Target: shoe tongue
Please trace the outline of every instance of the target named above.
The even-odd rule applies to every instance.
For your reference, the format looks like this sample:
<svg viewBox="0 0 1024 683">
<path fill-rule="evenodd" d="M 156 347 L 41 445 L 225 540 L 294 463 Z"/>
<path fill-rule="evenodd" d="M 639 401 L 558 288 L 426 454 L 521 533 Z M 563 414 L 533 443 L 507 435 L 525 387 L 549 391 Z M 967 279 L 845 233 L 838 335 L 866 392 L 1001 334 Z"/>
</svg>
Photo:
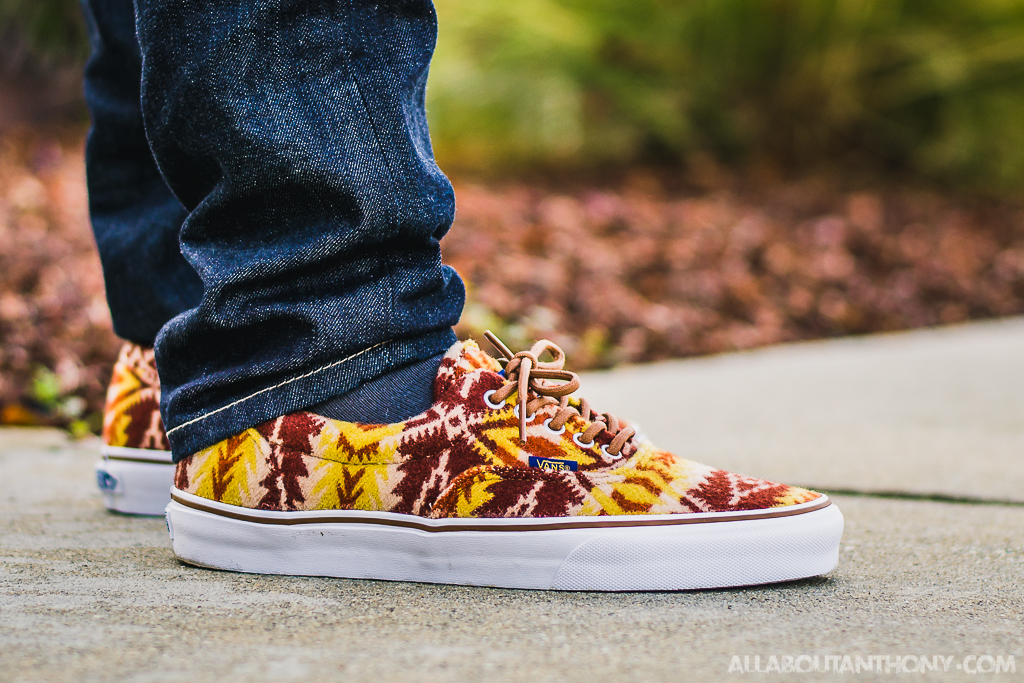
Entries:
<svg viewBox="0 0 1024 683">
<path fill-rule="evenodd" d="M 462 390 L 465 376 L 483 370 L 497 373 L 502 370 L 501 366 L 494 358 L 483 352 L 474 340 L 456 342 L 446 353 L 440 365 L 434 388 L 435 401 L 444 401 L 448 397 L 457 403 L 465 398 L 466 393 Z"/>
<path fill-rule="evenodd" d="M 473 339 L 455 343 L 446 354 L 441 368 L 447 366 L 454 370 L 456 374 L 472 372 L 481 369 L 497 372 L 501 372 L 502 367 L 495 358 L 484 352 Z"/>
</svg>

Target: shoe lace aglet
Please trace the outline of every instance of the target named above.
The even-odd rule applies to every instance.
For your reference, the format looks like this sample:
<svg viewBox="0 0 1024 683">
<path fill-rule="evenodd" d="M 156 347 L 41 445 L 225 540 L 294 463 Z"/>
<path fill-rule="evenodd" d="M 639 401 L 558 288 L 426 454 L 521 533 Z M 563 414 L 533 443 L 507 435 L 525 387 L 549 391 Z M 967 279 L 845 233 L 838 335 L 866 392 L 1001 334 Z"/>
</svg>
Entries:
<svg viewBox="0 0 1024 683">
<path fill-rule="evenodd" d="M 484 336 L 504 358 L 506 360 L 512 359 L 514 355 L 510 349 L 492 332 L 489 330 L 485 330 Z"/>
</svg>

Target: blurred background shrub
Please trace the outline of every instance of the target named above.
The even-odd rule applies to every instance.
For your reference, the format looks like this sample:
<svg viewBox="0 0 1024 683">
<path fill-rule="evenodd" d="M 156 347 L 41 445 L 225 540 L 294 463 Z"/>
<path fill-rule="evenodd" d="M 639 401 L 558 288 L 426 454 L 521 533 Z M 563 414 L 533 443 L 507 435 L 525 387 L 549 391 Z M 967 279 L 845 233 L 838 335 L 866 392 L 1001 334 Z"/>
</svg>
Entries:
<svg viewBox="0 0 1024 683">
<path fill-rule="evenodd" d="M 509 174 L 542 167 L 605 169 L 608 165 L 663 164 L 694 167 L 710 161 L 746 169 L 786 172 L 837 163 L 906 170 L 940 180 L 1008 190 L 1024 185 L 1024 3 L 1019 0 L 515 0 L 436 0 L 441 30 L 427 98 L 438 158 L 450 170 Z M 81 58 L 86 50 L 77 0 L 0 0 L 0 29 L 8 62 L 24 56 L 23 44 L 39 59 Z"/>
<path fill-rule="evenodd" d="M 78 124 L 85 120 L 85 110 L 81 93 L 81 69 L 87 50 L 84 26 L 77 0 L 0 0 L 0 131 L 23 124 L 72 122 Z"/>
<path fill-rule="evenodd" d="M 458 166 L 483 169 L 496 164 L 562 163 L 592 165 L 650 162 L 687 163 L 709 156 L 735 165 L 806 169 L 841 156 L 958 181 L 1016 188 L 1024 181 L 1024 3 L 1014 0 L 522 0 L 516 2 L 436 0 L 442 28 L 428 100 L 439 156 Z"/>
<path fill-rule="evenodd" d="M 0 37 L 4 43 L 2 49 L 5 68 L 19 67 L 29 60 L 44 62 L 69 58 L 84 58 L 87 48 L 85 34 L 78 0 L 0 0 Z"/>
</svg>

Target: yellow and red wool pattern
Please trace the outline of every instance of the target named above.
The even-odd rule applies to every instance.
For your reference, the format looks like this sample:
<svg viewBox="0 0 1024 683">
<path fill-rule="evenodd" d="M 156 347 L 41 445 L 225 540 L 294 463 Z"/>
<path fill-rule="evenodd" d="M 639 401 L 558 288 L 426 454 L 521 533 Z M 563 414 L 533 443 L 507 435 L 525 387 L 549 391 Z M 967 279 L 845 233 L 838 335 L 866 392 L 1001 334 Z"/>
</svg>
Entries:
<svg viewBox="0 0 1024 683">
<path fill-rule="evenodd" d="M 470 341 L 457 344 L 444 357 L 435 385 L 435 403 L 428 411 L 403 423 L 376 425 L 341 422 L 307 412 L 293 413 L 259 425 L 182 460 L 177 466 L 175 488 L 220 503 L 262 510 L 361 510 L 411 514 L 433 518 L 553 517 L 736 511 L 783 507 L 813 500 L 821 494 L 711 468 L 654 448 L 648 443 L 630 444 L 619 461 L 601 453 L 600 446 L 610 443 L 612 436 L 603 432 L 591 448 L 580 448 L 571 437 L 588 426 L 580 417 L 572 417 L 560 435 L 542 424 L 558 407 L 541 408 L 528 424 L 525 444 L 520 443 L 514 394 L 504 408 L 494 409 L 485 404 L 484 394 L 505 384 L 499 364 Z M 530 466 L 530 456 L 575 462 L 576 471 L 551 471 Z"/>
<path fill-rule="evenodd" d="M 108 389 L 104 414 L 103 439 L 107 445 L 121 447 L 168 451 L 169 447 L 159 410 L 160 389 L 153 349 L 129 343 L 123 346 L 114 367 L 112 378 Z"/>
</svg>

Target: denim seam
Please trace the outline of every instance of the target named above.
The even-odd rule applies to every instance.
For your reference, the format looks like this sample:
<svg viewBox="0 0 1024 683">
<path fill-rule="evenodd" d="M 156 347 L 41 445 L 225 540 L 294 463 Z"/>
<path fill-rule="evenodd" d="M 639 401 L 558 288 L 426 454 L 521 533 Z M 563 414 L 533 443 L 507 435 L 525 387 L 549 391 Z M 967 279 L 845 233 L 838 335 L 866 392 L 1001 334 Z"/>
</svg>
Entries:
<svg viewBox="0 0 1024 683">
<path fill-rule="evenodd" d="M 351 80 L 373 133 L 373 138 L 384 162 L 390 172 L 389 181 L 392 191 L 389 196 L 401 198 L 401 193 L 396 191 L 393 180 L 399 176 L 398 170 L 394 166 L 381 139 L 381 132 L 375 121 L 357 72 L 353 65 L 353 54 L 352 43 L 355 35 L 353 14 L 354 9 L 350 8 L 347 17 L 348 25 L 346 33 L 348 58 L 346 65 Z M 396 298 L 395 275 L 391 259 L 385 259 L 385 265 L 388 275 L 388 282 L 391 298 L 386 328 L 389 334 L 394 334 L 394 312 L 396 308 Z"/>
<path fill-rule="evenodd" d="M 346 63 L 348 74 L 359 98 L 373 134 L 374 139 L 383 160 L 391 173 L 392 192 L 395 190 L 393 181 L 398 175 L 398 171 L 393 166 L 392 161 L 388 156 L 386 149 L 381 140 L 381 132 L 375 121 L 358 76 L 352 64 L 353 60 L 352 38 L 354 29 L 351 9 L 348 15 L 348 29 L 346 33 L 349 42 L 346 46 L 348 54 L 348 59 Z"/>
<path fill-rule="evenodd" d="M 183 423 L 165 432 L 169 435 L 178 430 L 201 421 L 216 414 L 229 409 L 259 395 L 275 390 L 294 382 L 304 379 L 321 372 L 338 366 L 356 358 L 374 349 L 389 343 L 394 340 L 389 339 L 362 350 L 350 356 L 326 365 L 299 376 L 284 381 L 273 386 L 262 389 L 222 407 Z"/>
</svg>

